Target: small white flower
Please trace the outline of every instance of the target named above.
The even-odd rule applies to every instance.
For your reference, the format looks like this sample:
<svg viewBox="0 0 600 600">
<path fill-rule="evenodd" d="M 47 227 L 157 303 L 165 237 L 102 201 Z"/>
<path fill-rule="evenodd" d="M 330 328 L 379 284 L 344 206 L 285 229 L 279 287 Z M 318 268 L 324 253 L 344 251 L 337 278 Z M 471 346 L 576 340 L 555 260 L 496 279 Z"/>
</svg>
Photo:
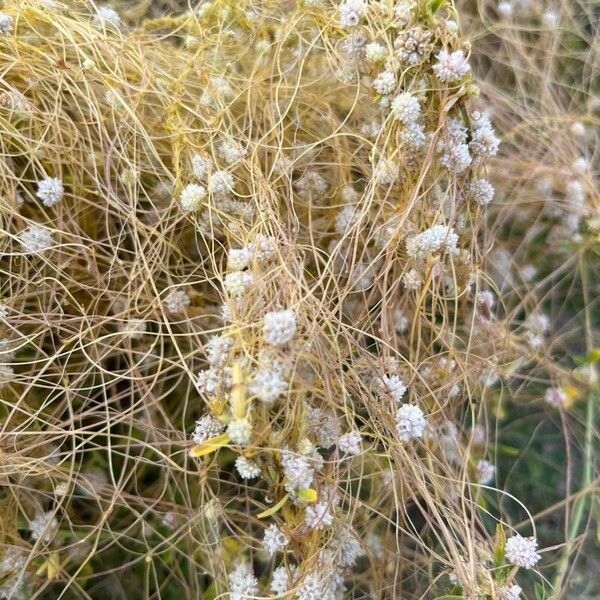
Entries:
<svg viewBox="0 0 600 600">
<path fill-rule="evenodd" d="M 206 415 L 198 420 L 196 423 L 195 429 L 191 436 L 194 443 L 199 445 L 208 439 L 218 436 L 224 431 L 224 425 L 215 418 L 209 415 Z"/>
<path fill-rule="evenodd" d="M 321 501 L 317 503 L 307 506 L 305 510 L 305 523 L 309 529 L 322 529 L 322 528 L 330 525 L 333 521 L 333 515 L 329 512 L 330 504 L 326 501 Z"/>
<path fill-rule="evenodd" d="M 250 440 L 252 433 L 252 426 L 246 418 L 231 420 L 227 428 L 227 433 L 230 439 L 234 444 L 243 445 L 247 444 Z"/>
<path fill-rule="evenodd" d="M 263 335 L 266 342 L 271 345 L 276 346 L 280 346 L 285 344 L 291 340 L 294 336 L 296 331 L 296 317 L 293 311 L 289 309 L 287 310 L 268 312 L 263 319 Z"/>
<path fill-rule="evenodd" d="M 360 433 L 355 431 L 351 431 L 341 436 L 338 440 L 338 447 L 340 451 L 346 454 L 352 455 L 356 455 L 360 454 L 362 450 L 361 445 L 361 437 Z"/>
<path fill-rule="evenodd" d="M 434 72 L 439 80 L 446 83 L 450 83 L 459 80 L 470 71 L 470 67 L 461 49 L 451 53 L 444 49 L 439 52 L 436 58 L 438 62 L 433 67 Z"/>
<path fill-rule="evenodd" d="M 11 16 L 4 13 L 0 13 L 0 35 L 7 35 L 11 33 L 13 29 L 13 19 Z"/>
<path fill-rule="evenodd" d="M 571 134 L 575 136 L 576 137 L 584 137 L 586 133 L 586 128 L 584 124 L 580 121 L 576 121 L 571 124 L 570 130 Z"/>
<path fill-rule="evenodd" d="M 226 292 L 233 298 L 238 298 L 244 295 L 247 290 L 252 284 L 254 280 L 253 276 L 250 272 L 237 271 L 226 274 L 224 281 L 224 287 Z"/>
<path fill-rule="evenodd" d="M 238 143 L 231 141 L 233 142 L 224 142 L 219 146 L 218 153 L 228 165 L 232 164 L 239 161 L 247 155 L 247 149 L 242 147 Z"/>
<path fill-rule="evenodd" d="M 237 249 L 229 249 L 227 257 L 227 266 L 228 270 L 235 271 L 241 271 L 245 269 L 248 265 L 252 256 L 251 252 L 246 248 L 241 248 Z"/>
<path fill-rule="evenodd" d="M 206 353 L 209 364 L 214 367 L 223 367 L 227 361 L 234 343 L 233 337 L 221 335 L 219 336 L 212 336 L 206 345 Z"/>
<path fill-rule="evenodd" d="M 282 394 L 287 391 L 289 384 L 281 377 L 281 373 L 277 370 L 271 369 L 261 369 L 255 373 L 248 387 L 249 393 L 267 404 L 271 404 Z"/>
<path fill-rule="evenodd" d="M 185 311 L 189 307 L 191 300 L 188 294 L 183 290 L 177 289 L 171 291 L 164 300 L 164 304 L 168 312 L 172 314 L 179 314 Z"/>
<path fill-rule="evenodd" d="M 294 185 L 298 194 L 304 199 L 320 199 L 325 195 L 329 187 L 327 182 L 321 174 L 316 171 L 307 171 L 304 175 L 297 180 Z"/>
<path fill-rule="evenodd" d="M 62 181 L 58 178 L 49 177 L 38 182 L 38 188 L 36 196 L 41 199 L 43 204 L 49 208 L 59 202 L 63 197 L 64 191 Z"/>
<path fill-rule="evenodd" d="M 252 461 L 243 456 L 239 456 L 235 461 L 235 465 L 238 472 L 243 479 L 253 479 L 259 476 L 261 472 L 259 467 Z"/>
<path fill-rule="evenodd" d="M 403 380 L 397 375 L 383 375 L 378 381 L 380 389 L 380 395 L 384 396 L 389 395 L 395 402 L 400 402 L 407 390 L 407 387 Z"/>
<path fill-rule="evenodd" d="M 558 17 L 556 13 L 551 10 L 546 10 L 542 15 L 541 20 L 544 26 L 550 28 L 555 28 L 558 22 Z"/>
<path fill-rule="evenodd" d="M 365 46 L 365 55 L 368 62 L 372 64 L 376 64 L 384 61 L 387 57 L 389 53 L 386 47 L 381 44 L 377 42 L 371 42 Z"/>
<path fill-rule="evenodd" d="M 126 333 L 129 338 L 136 340 L 142 338 L 144 333 L 147 331 L 147 324 L 145 320 L 141 319 L 128 319 L 123 325 L 122 331 Z"/>
<path fill-rule="evenodd" d="M 373 82 L 373 87 L 378 94 L 385 96 L 391 94 L 394 90 L 396 86 L 396 77 L 394 72 L 385 70 L 377 76 Z"/>
<path fill-rule="evenodd" d="M 206 181 L 212 168 L 213 164 L 212 159 L 204 155 L 198 154 L 194 154 L 191 160 L 192 166 L 192 170 L 196 178 L 201 181 Z"/>
<path fill-rule="evenodd" d="M 507 540 L 505 548 L 505 554 L 508 561 L 514 565 L 528 569 L 532 568 L 542 558 L 536 551 L 538 545 L 536 538 L 532 537 L 525 538 L 517 534 Z"/>
<path fill-rule="evenodd" d="M 206 197 L 206 190 L 203 185 L 195 184 L 188 184 L 182 191 L 180 197 L 180 205 L 183 211 L 198 211 L 202 206 L 202 204 Z"/>
<path fill-rule="evenodd" d="M 406 243 L 406 247 L 408 255 L 413 258 L 418 260 L 427 258 L 430 254 L 445 250 L 455 255 L 458 251 L 457 246 L 458 236 L 451 227 L 443 225 L 435 225 L 421 233 L 409 238 Z"/>
<path fill-rule="evenodd" d="M 472 182 L 465 187 L 465 195 L 468 200 L 476 203 L 482 206 L 488 205 L 494 199 L 494 189 L 487 179 L 479 179 Z"/>
<path fill-rule="evenodd" d="M 522 588 L 517 585 L 511 585 L 509 586 L 503 586 L 496 589 L 496 596 L 498 600 L 520 600 L 521 596 Z"/>
<path fill-rule="evenodd" d="M 415 269 L 411 269 L 405 273 L 402 278 L 403 284 L 407 290 L 418 290 L 421 286 L 423 282 L 420 273 Z"/>
<path fill-rule="evenodd" d="M 24 252 L 33 253 L 38 253 L 46 250 L 52 245 L 53 241 L 51 232 L 44 227 L 36 225 L 31 225 L 20 233 L 18 236 L 20 243 Z"/>
<path fill-rule="evenodd" d="M 292 582 L 298 577 L 298 566 L 292 565 L 289 574 L 285 566 L 281 566 L 273 571 L 270 587 L 271 592 L 278 595 L 283 595 L 290 589 Z"/>
<path fill-rule="evenodd" d="M 52 510 L 47 512 L 38 514 L 29 524 L 29 528 L 31 532 L 31 536 L 33 540 L 42 540 L 43 542 L 50 543 L 58 530 L 59 524 Z"/>
<path fill-rule="evenodd" d="M 469 146 L 475 157 L 490 157 L 496 155 L 499 147 L 500 141 L 496 136 L 492 125 L 488 116 L 475 110 L 471 117 L 472 122 L 471 139 Z"/>
<path fill-rule="evenodd" d="M 364 0 L 345 0 L 340 6 L 340 23 L 342 27 L 353 27 L 357 26 L 361 18 L 366 12 L 367 7 Z"/>
<path fill-rule="evenodd" d="M 396 414 L 396 428 L 400 441 L 406 441 L 414 437 L 419 439 L 423 435 L 426 424 L 426 419 L 424 413 L 419 407 L 409 404 L 403 404 L 398 410 Z"/>
<path fill-rule="evenodd" d="M 285 535 L 275 524 L 271 524 L 265 531 L 263 539 L 263 546 L 268 553 L 272 555 L 284 549 L 289 544 L 289 540 Z"/>
<path fill-rule="evenodd" d="M 546 390 L 544 395 L 544 399 L 547 403 L 556 408 L 559 408 L 564 406 L 568 398 L 567 394 L 565 392 L 562 388 L 558 387 L 551 387 Z"/>
<path fill-rule="evenodd" d="M 230 600 L 247 600 L 258 595 L 258 582 L 251 569 L 246 563 L 240 563 L 228 577 L 230 589 Z"/>
<path fill-rule="evenodd" d="M 340 567 L 349 567 L 353 565 L 358 557 L 364 554 L 361 544 L 354 533 L 348 528 L 348 527 L 344 526 L 337 530 L 334 537 L 334 545 L 336 549 L 336 553 L 338 558 L 338 563 Z"/>
<path fill-rule="evenodd" d="M 503 17 L 507 18 L 508 17 L 512 16 L 513 12 L 513 7 L 511 3 L 507 1 L 503 1 L 498 3 L 497 8 L 498 13 Z"/>
<path fill-rule="evenodd" d="M 480 484 L 485 485 L 491 482 L 495 478 L 496 468 L 493 464 L 488 461 L 484 459 L 478 461 L 476 468 L 476 472 L 477 482 Z"/>
<path fill-rule="evenodd" d="M 395 96 L 391 104 L 391 109 L 394 117 L 405 125 L 414 123 L 420 117 L 421 108 L 418 99 L 407 91 Z"/>
<path fill-rule="evenodd" d="M 233 192 L 235 187 L 235 182 L 232 174 L 225 170 L 220 170 L 213 173 L 210 178 L 208 186 L 208 189 L 210 193 L 218 197 L 226 196 Z"/>
<path fill-rule="evenodd" d="M 113 9 L 107 6 L 102 6 L 97 8 L 97 15 L 94 17 L 94 21 L 98 24 L 106 26 L 110 24 L 118 29 L 121 25 L 121 19 L 118 13 Z"/>
<path fill-rule="evenodd" d="M 314 476 L 314 470 L 305 457 L 293 453 L 287 450 L 281 452 L 281 461 L 286 481 L 284 488 L 291 493 L 311 486 Z"/>
</svg>

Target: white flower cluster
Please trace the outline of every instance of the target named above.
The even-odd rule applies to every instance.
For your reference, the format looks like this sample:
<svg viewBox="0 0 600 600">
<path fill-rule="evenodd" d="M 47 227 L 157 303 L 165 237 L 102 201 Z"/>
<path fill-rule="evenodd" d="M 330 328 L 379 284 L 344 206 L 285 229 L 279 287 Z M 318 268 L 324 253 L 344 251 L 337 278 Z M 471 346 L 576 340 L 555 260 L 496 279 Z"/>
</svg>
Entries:
<svg viewBox="0 0 600 600">
<path fill-rule="evenodd" d="M 249 287 L 253 284 L 254 280 L 252 273 L 241 271 L 233 271 L 225 275 L 223 284 L 226 292 L 233 298 L 239 298 L 244 295 Z"/>
<path fill-rule="evenodd" d="M 520 600 L 521 596 L 522 588 L 517 585 L 511 585 L 509 586 L 503 586 L 496 589 L 496 596 L 498 600 Z"/>
<path fill-rule="evenodd" d="M 389 53 L 386 47 L 378 42 L 372 42 L 365 45 L 365 57 L 367 61 L 371 64 L 375 64 L 383 62 L 387 57 Z"/>
<path fill-rule="evenodd" d="M 27 555 L 23 549 L 6 545 L 4 545 L 2 555 L 0 559 L 0 596 L 1 599 L 9 599 L 25 597 L 24 590 L 28 577 L 26 570 L 27 562 Z"/>
<path fill-rule="evenodd" d="M 362 450 L 361 445 L 362 438 L 359 432 L 355 431 L 351 431 L 339 437 L 337 444 L 340 451 L 343 453 L 350 455 L 356 455 L 360 454 Z"/>
<path fill-rule="evenodd" d="M 377 380 L 379 388 L 378 392 L 382 399 L 389 397 L 396 402 L 400 402 L 408 389 L 405 383 L 399 376 L 394 374 L 392 375 L 385 374 Z"/>
<path fill-rule="evenodd" d="M 177 289 L 171 291 L 164 300 L 164 304 L 168 312 L 172 314 L 179 314 L 185 311 L 189 307 L 191 300 L 188 294 L 183 290 Z"/>
<path fill-rule="evenodd" d="M 315 529 L 319 530 L 332 524 L 333 520 L 333 516 L 330 511 L 331 505 L 328 501 L 320 501 L 305 508 L 305 524 L 310 529 Z"/>
<path fill-rule="evenodd" d="M 407 441 L 413 438 L 418 438 L 422 437 L 427 423 L 424 413 L 419 407 L 409 404 L 402 404 L 396 414 L 396 428 L 400 441 Z"/>
<path fill-rule="evenodd" d="M 11 33 L 13 29 L 13 19 L 11 16 L 4 13 L 0 13 L 0 35 L 7 35 Z"/>
<path fill-rule="evenodd" d="M 219 147 L 218 153 L 228 165 L 230 165 L 240 160 L 246 156 L 248 151 L 246 147 L 245 149 L 235 142 L 231 141 L 232 142 L 223 142 Z"/>
<path fill-rule="evenodd" d="M 559 387 L 551 387 L 545 390 L 544 398 L 545 402 L 554 407 L 557 408 L 563 407 L 568 399 L 567 395 L 563 389 Z"/>
<path fill-rule="evenodd" d="M 465 186 L 465 196 L 468 200 L 476 203 L 482 206 L 488 205 L 494 199 L 494 189 L 487 179 L 482 178 L 474 181 Z"/>
<path fill-rule="evenodd" d="M 373 82 L 373 87 L 377 93 L 382 96 L 386 96 L 390 94 L 395 90 L 397 82 L 395 73 L 393 71 L 385 70 L 377 76 Z"/>
<path fill-rule="evenodd" d="M 437 62 L 433 67 L 434 72 L 440 81 L 446 83 L 451 83 L 459 80 L 470 71 L 470 66 L 462 50 L 458 50 L 450 53 L 444 49 L 437 54 Z"/>
<path fill-rule="evenodd" d="M 455 255 L 458 251 L 457 246 L 458 236 L 451 227 L 439 224 L 433 226 L 422 232 L 409 238 L 406 243 L 406 247 L 408 255 L 416 260 L 424 260 L 431 254 L 444 250 Z"/>
<path fill-rule="evenodd" d="M 342 526 L 336 530 L 333 540 L 333 544 L 335 548 L 335 552 L 337 556 L 337 564 L 341 567 L 349 567 L 353 565 L 358 557 L 364 554 L 361 544 L 355 534 L 346 526 Z"/>
<path fill-rule="evenodd" d="M 246 563 L 240 563 L 228 577 L 230 590 L 230 600 L 247 600 L 258 595 L 258 582 L 251 569 Z"/>
<path fill-rule="evenodd" d="M 195 428 L 192 434 L 192 439 L 195 444 L 201 444 L 208 439 L 218 436 L 224 431 L 224 425 L 215 418 L 209 415 L 200 418 L 196 423 Z"/>
<path fill-rule="evenodd" d="M 31 536 L 33 540 L 40 540 L 49 544 L 52 541 L 58 530 L 59 525 L 57 519 L 52 511 L 37 514 L 29 523 L 29 528 L 31 532 Z"/>
<path fill-rule="evenodd" d="M 94 18 L 95 23 L 99 24 L 104 26 L 111 25 L 117 28 L 121 27 L 121 18 L 117 12 L 113 9 L 107 6 L 101 6 L 97 8 L 97 13 Z"/>
<path fill-rule="evenodd" d="M 288 309 L 287 310 L 273 311 L 266 314 L 263 319 L 263 337 L 268 344 L 275 346 L 281 346 L 287 343 L 294 337 L 296 330 L 296 318 L 295 314 L 292 310 Z"/>
<path fill-rule="evenodd" d="M 182 191 L 180 195 L 180 205 L 182 210 L 191 212 L 192 211 L 198 211 L 201 207 L 207 195 L 205 187 L 199 184 L 188 184 Z"/>
<path fill-rule="evenodd" d="M 208 190 L 216 199 L 223 199 L 229 196 L 235 190 L 235 182 L 232 174 L 226 170 L 218 170 L 211 174 L 208 185 Z"/>
<path fill-rule="evenodd" d="M 58 178 L 49 177 L 39 181 L 36 196 L 41 199 L 45 207 L 50 207 L 58 203 L 63 198 L 64 192 L 62 181 Z"/>
<path fill-rule="evenodd" d="M 52 245 L 53 241 L 51 232 L 47 228 L 36 225 L 31 225 L 17 235 L 24 252 L 31 253 L 39 253 L 45 251 Z"/>
<path fill-rule="evenodd" d="M 222 335 L 220 336 L 212 336 L 206 345 L 206 353 L 209 364 L 214 367 L 223 367 L 229 358 L 231 350 L 234 344 L 233 337 Z"/>
<path fill-rule="evenodd" d="M 212 168 L 213 162 L 211 158 L 207 156 L 200 154 L 194 154 L 191 160 L 193 173 L 196 178 L 201 181 L 206 181 L 208 178 Z"/>
<path fill-rule="evenodd" d="M 314 470 L 306 458 L 296 453 L 293 453 L 288 450 L 283 450 L 280 458 L 286 480 L 285 489 L 291 493 L 310 487 L 314 478 Z"/>
<path fill-rule="evenodd" d="M 476 474 L 477 482 L 482 485 L 485 485 L 491 482 L 495 477 L 496 469 L 495 465 L 484 459 L 478 461 L 476 468 Z"/>
<path fill-rule="evenodd" d="M 234 444 L 243 445 L 247 444 L 250 440 L 252 435 L 252 427 L 247 418 L 240 418 L 238 419 L 232 419 L 227 426 L 227 433 L 230 439 Z"/>
<path fill-rule="evenodd" d="M 391 105 L 391 110 L 395 118 L 403 124 L 405 125 L 409 125 L 417 121 L 421 113 L 421 109 L 418 98 L 408 92 L 402 92 L 393 98 Z"/>
<path fill-rule="evenodd" d="M 299 571 L 297 565 L 292 565 L 289 572 L 288 571 L 285 566 L 281 566 L 273 571 L 270 587 L 271 590 L 274 594 L 281 595 L 285 594 L 290 588 L 293 582 L 298 576 Z"/>
<path fill-rule="evenodd" d="M 263 539 L 263 546 L 265 549 L 271 556 L 285 548 L 290 543 L 286 536 L 275 524 L 271 524 L 265 531 Z"/>
<path fill-rule="evenodd" d="M 307 428 L 310 434 L 315 440 L 318 446 L 326 449 L 331 447 L 336 444 L 336 440 L 340 437 L 340 427 L 336 416 L 333 412 L 315 407 L 310 407 L 307 411 L 306 418 L 307 424 Z"/>
<path fill-rule="evenodd" d="M 255 372 L 248 387 L 249 393 L 267 404 L 271 404 L 282 394 L 288 389 L 289 385 L 283 377 L 281 370 L 277 368 L 271 368 L 269 369 L 261 369 Z"/>
<path fill-rule="evenodd" d="M 345 0 L 340 6 L 340 23 L 342 27 L 353 27 L 357 26 L 361 18 L 366 12 L 367 6 L 364 0 Z"/>
<path fill-rule="evenodd" d="M 253 479 L 259 476 L 261 471 L 259 467 L 252 461 L 243 456 L 239 456 L 235 461 L 235 465 L 238 472 L 243 479 Z"/>
<path fill-rule="evenodd" d="M 542 558 L 536 551 L 538 545 L 537 540 L 533 537 L 524 537 L 517 534 L 507 539 L 505 547 L 505 554 L 508 561 L 514 565 L 528 569 L 532 568 Z"/>
<path fill-rule="evenodd" d="M 329 187 L 327 182 L 319 172 L 309 170 L 295 182 L 295 187 L 298 194 L 305 200 L 313 200 L 322 198 L 326 193 Z"/>
<path fill-rule="evenodd" d="M 471 116 L 471 139 L 469 147 L 474 156 L 482 158 L 490 157 L 496 155 L 499 147 L 499 140 L 496 136 L 492 125 L 488 116 L 482 113 L 475 111 Z"/>
<path fill-rule="evenodd" d="M 460 174 L 471 165 L 472 160 L 467 143 L 467 130 L 461 122 L 456 119 L 452 118 L 447 122 L 445 135 L 438 141 L 437 149 L 440 154 L 440 164 L 453 174 Z"/>
</svg>

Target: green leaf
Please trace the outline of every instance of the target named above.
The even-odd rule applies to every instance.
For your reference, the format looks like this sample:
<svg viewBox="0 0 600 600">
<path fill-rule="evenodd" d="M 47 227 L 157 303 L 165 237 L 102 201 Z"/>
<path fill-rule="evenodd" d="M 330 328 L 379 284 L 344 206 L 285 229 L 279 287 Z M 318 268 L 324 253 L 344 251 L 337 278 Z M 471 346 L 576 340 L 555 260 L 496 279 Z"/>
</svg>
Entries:
<svg viewBox="0 0 600 600">
<path fill-rule="evenodd" d="M 496 528 L 496 532 L 494 548 L 493 555 L 493 561 L 494 567 L 499 567 L 503 564 L 504 560 L 505 549 L 506 541 L 506 535 L 503 527 L 501 524 L 497 524 Z"/>
<path fill-rule="evenodd" d="M 445 596 L 440 596 L 435 598 L 434 600 L 463 600 L 464 598 L 463 596 L 453 595 L 443 595 Z"/>
<path fill-rule="evenodd" d="M 443 3 L 443 0 L 432 0 L 430 4 L 430 9 L 432 13 L 434 15 Z"/>
<path fill-rule="evenodd" d="M 535 586 L 535 592 L 536 600 L 547 600 L 547 597 L 545 589 L 542 583 L 536 581 Z"/>
</svg>

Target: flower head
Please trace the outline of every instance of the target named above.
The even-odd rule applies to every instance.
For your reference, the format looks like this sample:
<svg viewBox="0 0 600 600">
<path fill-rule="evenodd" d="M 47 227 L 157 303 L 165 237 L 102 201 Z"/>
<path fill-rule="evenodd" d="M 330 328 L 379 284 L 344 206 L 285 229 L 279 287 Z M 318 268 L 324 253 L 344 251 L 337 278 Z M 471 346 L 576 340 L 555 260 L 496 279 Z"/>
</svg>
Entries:
<svg viewBox="0 0 600 600">
<path fill-rule="evenodd" d="M 37 253 L 42 252 L 50 247 L 53 242 L 51 232 L 44 227 L 37 225 L 30 225 L 18 235 L 18 237 L 24 252 L 33 253 Z"/>
<path fill-rule="evenodd" d="M 36 194 L 38 198 L 40 198 L 45 206 L 50 207 L 59 202 L 63 197 L 64 191 L 62 181 L 58 178 L 49 177 L 38 182 L 38 189 Z"/>
<path fill-rule="evenodd" d="M 517 534 L 506 540 L 505 553 L 506 557 L 509 562 L 520 567 L 528 569 L 532 568 L 542 558 L 536 551 L 538 544 L 535 537 L 524 537 Z"/>
<path fill-rule="evenodd" d="M 180 205 L 183 211 L 198 211 L 202 206 L 202 204 L 206 197 L 206 190 L 203 185 L 195 184 L 188 184 L 182 191 L 180 197 Z"/>
<path fill-rule="evenodd" d="M 426 419 L 424 413 L 419 407 L 409 404 L 403 404 L 398 410 L 396 414 L 396 428 L 400 441 L 406 441 L 412 438 L 418 438 L 422 437 L 426 424 Z"/>
<path fill-rule="evenodd" d="M 291 340 L 294 336 L 296 331 L 296 317 L 294 311 L 289 310 L 276 311 L 270 312 L 265 315 L 263 319 L 263 335 L 266 342 L 271 345 L 276 346 L 280 346 L 285 344 Z"/>
<path fill-rule="evenodd" d="M 261 471 L 259 467 L 252 461 L 243 456 L 239 456 L 235 461 L 235 465 L 238 472 L 243 479 L 253 479 L 259 476 Z"/>
<path fill-rule="evenodd" d="M 272 555 L 284 549 L 289 544 L 289 540 L 285 535 L 275 524 L 271 524 L 265 531 L 263 539 L 263 546 L 268 553 Z"/>
<path fill-rule="evenodd" d="M 470 71 L 470 67 L 461 49 L 451 53 L 444 49 L 439 52 L 437 56 L 437 63 L 433 67 L 434 72 L 439 80 L 446 83 L 450 83 L 459 80 Z"/>
</svg>

